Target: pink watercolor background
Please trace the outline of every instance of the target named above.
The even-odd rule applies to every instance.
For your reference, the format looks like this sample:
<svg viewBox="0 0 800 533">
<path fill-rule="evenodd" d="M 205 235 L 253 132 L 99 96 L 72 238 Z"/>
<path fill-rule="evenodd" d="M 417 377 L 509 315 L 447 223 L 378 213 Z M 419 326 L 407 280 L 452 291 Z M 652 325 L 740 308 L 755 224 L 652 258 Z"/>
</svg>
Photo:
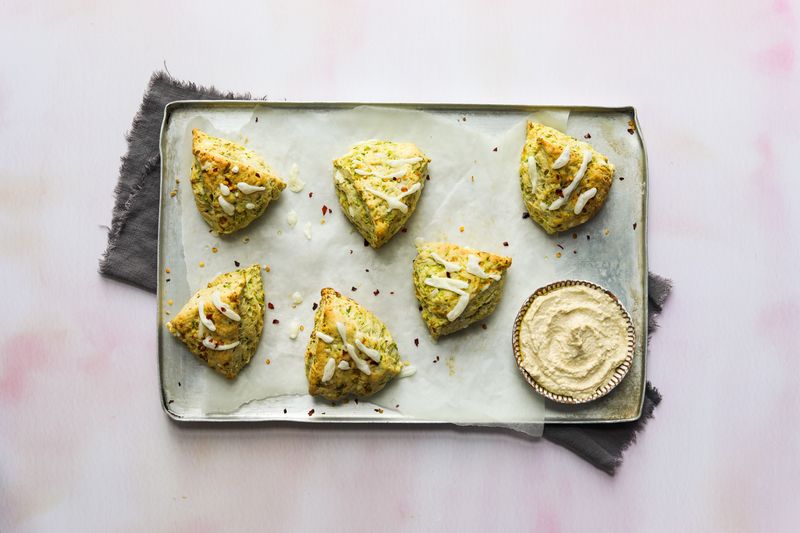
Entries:
<svg viewBox="0 0 800 533">
<path fill-rule="evenodd" d="M 6 296 L 0 332 L 0 531 L 231 531 L 235 530 L 460 531 L 797 531 L 800 509 L 794 502 L 800 473 L 800 282 L 799 196 L 800 86 L 798 74 L 798 5 L 797 1 L 659 2 L 317 2 L 212 3 L 186 2 L 8 2 L 0 4 L 0 181 L 0 271 Z M 176 77 L 283 100 L 351 100 L 636 105 L 648 147 L 650 170 L 650 268 L 675 279 L 676 290 L 652 344 L 648 373 L 666 398 L 613 480 L 561 448 L 504 434 L 434 430 L 179 427 L 167 420 L 159 405 L 153 296 L 95 274 L 113 201 L 112 192 L 127 130 L 151 71 L 165 63 Z"/>
</svg>

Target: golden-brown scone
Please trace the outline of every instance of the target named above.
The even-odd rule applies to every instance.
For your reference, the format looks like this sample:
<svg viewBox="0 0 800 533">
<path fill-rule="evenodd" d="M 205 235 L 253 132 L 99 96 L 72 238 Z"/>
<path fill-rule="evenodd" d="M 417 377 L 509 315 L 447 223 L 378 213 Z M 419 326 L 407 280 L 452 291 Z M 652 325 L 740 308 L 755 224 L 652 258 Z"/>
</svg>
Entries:
<svg viewBox="0 0 800 533">
<path fill-rule="evenodd" d="M 588 143 L 578 140 L 552 128 L 530 121 L 527 126 L 527 137 L 522 153 L 520 168 L 521 189 L 524 201 L 531 218 L 550 234 L 567 230 L 588 221 L 599 211 L 607 196 L 613 180 L 615 169 L 607 157 L 594 150 Z"/>
<path fill-rule="evenodd" d="M 183 342 L 188 349 L 212 368 L 232 380 L 251 359 L 257 348 L 262 334 L 264 318 L 264 290 L 259 264 L 249 267 L 218 275 L 205 288 L 198 291 L 166 326 L 170 333 Z"/>
<path fill-rule="evenodd" d="M 429 242 L 418 245 L 418 253 L 413 263 L 413 279 L 416 296 L 421 306 L 422 317 L 434 339 L 455 332 L 483 319 L 492 313 L 500 301 L 505 281 L 505 274 L 512 262 L 510 258 L 443 242 Z"/>
<path fill-rule="evenodd" d="M 271 201 L 277 198 L 286 185 L 270 168 L 260 156 L 242 146 L 227 140 L 210 136 L 197 129 L 193 129 L 193 152 L 194 160 L 191 177 L 191 183 L 197 207 L 205 221 L 219 234 L 228 234 L 245 227 L 262 215 Z"/>
<path fill-rule="evenodd" d="M 403 365 L 400 360 L 397 346 L 387 328 L 375 315 L 353 300 L 330 288 L 324 288 L 321 292 L 321 300 L 315 315 L 314 324 L 305 355 L 305 364 L 310 394 L 322 396 L 333 401 L 351 396 L 366 397 L 376 393 L 401 372 Z"/>
<path fill-rule="evenodd" d="M 413 143 L 398 143 L 387 141 L 372 140 L 360 143 L 352 147 L 349 153 L 334 161 L 334 183 L 337 195 L 345 215 L 374 249 L 380 247 L 402 228 L 413 213 L 425 183 L 429 159 Z"/>
</svg>

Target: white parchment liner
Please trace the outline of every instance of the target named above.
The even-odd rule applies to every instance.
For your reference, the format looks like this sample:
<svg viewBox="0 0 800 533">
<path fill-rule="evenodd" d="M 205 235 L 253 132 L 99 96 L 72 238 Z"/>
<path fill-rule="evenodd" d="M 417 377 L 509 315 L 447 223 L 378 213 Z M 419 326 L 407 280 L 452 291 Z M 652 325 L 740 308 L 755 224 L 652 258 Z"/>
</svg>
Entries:
<svg viewBox="0 0 800 533">
<path fill-rule="evenodd" d="M 205 406 L 208 413 L 231 413 L 248 403 L 288 395 L 307 395 L 303 356 L 313 322 L 313 306 L 322 287 L 330 286 L 359 301 L 387 324 L 397 343 L 402 357 L 418 368 L 417 375 L 393 382 L 368 401 L 392 416 L 466 424 L 506 426 L 533 435 L 541 435 L 545 411 L 543 399 L 532 390 L 518 372 L 509 336 L 516 312 L 532 290 L 555 277 L 554 265 L 534 250 L 552 248 L 544 232 L 524 218 L 517 173 L 527 117 L 503 115 L 470 117 L 365 106 L 349 110 L 205 109 L 176 111 L 167 130 L 168 171 L 181 180 L 178 195 L 188 282 L 192 292 L 203 286 L 217 273 L 254 263 L 269 264 L 270 272 L 264 272 L 266 298 L 276 309 L 267 311 L 264 334 L 256 355 L 235 381 L 228 381 L 206 368 L 191 377 L 203 381 Z M 379 250 L 369 249 L 341 212 L 332 184 L 332 159 L 344 154 L 353 143 L 372 138 L 415 142 L 431 159 L 429 180 L 406 232 L 400 233 Z M 483 329 L 480 324 L 433 343 L 419 315 L 410 270 L 417 236 L 429 240 L 444 240 L 513 257 L 502 301 Z M 306 186 L 299 194 L 286 189 L 260 220 L 232 236 L 215 237 L 197 212 L 189 183 L 191 163 L 191 128 L 196 128 L 243 143 L 260 153 L 285 181 L 295 163 Z M 568 112 L 543 112 L 528 117 L 565 131 Z M 332 416 L 346 416 L 348 405 L 336 406 L 308 397 L 308 406 Z M 288 336 L 294 320 L 305 328 L 294 341 Z M 286 215 L 293 209 L 297 214 L 297 226 L 289 227 Z M 296 291 L 302 295 L 304 302 L 293 308 L 291 296 Z M 311 223 L 311 240 L 304 236 L 305 223 Z M 323 204 L 334 211 L 323 217 Z"/>
</svg>

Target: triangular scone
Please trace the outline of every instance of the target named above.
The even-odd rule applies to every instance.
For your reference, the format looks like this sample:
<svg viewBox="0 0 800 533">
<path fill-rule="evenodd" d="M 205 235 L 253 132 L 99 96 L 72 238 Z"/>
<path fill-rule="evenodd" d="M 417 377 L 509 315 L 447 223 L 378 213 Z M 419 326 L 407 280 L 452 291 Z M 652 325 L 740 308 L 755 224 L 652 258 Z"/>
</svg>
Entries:
<svg viewBox="0 0 800 533">
<path fill-rule="evenodd" d="M 191 184 L 197 206 L 202 216 L 215 232 L 222 234 L 228 234 L 245 227 L 263 214 L 271 200 L 276 199 L 287 185 L 278 178 L 260 156 L 242 146 L 227 140 L 210 136 L 197 129 L 193 129 L 193 149 L 194 161 L 192 169 Z"/>
<path fill-rule="evenodd" d="M 434 339 L 455 332 L 483 319 L 493 312 L 500 300 L 505 281 L 505 273 L 512 263 L 510 258 L 442 242 L 430 242 L 418 245 L 418 254 L 413 262 L 413 278 L 416 296 L 421 306 L 422 317 Z"/>
<path fill-rule="evenodd" d="M 401 372 L 403 365 L 400 359 L 397 346 L 385 325 L 372 313 L 353 300 L 330 288 L 324 288 L 321 292 L 321 300 L 315 315 L 314 325 L 305 355 L 305 366 L 309 389 L 309 394 L 322 396 L 333 401 L 349 396 L 366 397 L 378 392 L 391 380 Z"/>
<path fill-rule="evenodd" d="M 338 198 L 345 215 L 374 249 L 380 247 L 402 228 L 413 213 L 425 183 L 429 159 L 413 143 L 398 143 L 387 141 L 371 140 L 354 145 L 348 154 L 334 161 L 334 183 Z"/>
<path fill-rule="evenodd" d="M 264 315 L 264 290 L 259 264 L 219 275 L 204 288 L 198 291 L 181 310 L 174 319 L 166 324 L 168 330 L 209 366 L 230 379 L 234 378 L 250 360 L 257 349 L 263 329 Z"/>
<path fill-rule="evenodd" d="M 567 230 L 587 221 L 597 213 L 605 201 L 613 180 L 615 169 L 607 157 L 594 150 L 588 143 L 578 140 L 552 128 L 530 121 L 527 126 L 527 135 L 521 158 L 520 174 L 523 199 L 532 219 L 550 234 Z"/>
</svg>

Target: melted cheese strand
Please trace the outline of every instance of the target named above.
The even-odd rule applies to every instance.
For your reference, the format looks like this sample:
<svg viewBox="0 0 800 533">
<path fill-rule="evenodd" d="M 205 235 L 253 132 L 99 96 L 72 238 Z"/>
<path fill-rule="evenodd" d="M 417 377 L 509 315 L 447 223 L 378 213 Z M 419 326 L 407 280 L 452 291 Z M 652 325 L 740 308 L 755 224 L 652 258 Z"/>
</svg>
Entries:
<svg viewBox="0 0 800 533">
<path fill-rule="evenodd" d="M 553 163 L 552 168 L 555 169 L 559 169 L 565 166 L 569 163 L 570 159 L 570 154 L 571 150 L 568 144 L 564 149 L 560 155 Z"/>
<path fill-rule="evenodd" d="M 354 346 L 347 342 L 346 333 L 346 327 L 343 322 L 337 321 L 336 326 L 338 332 L 344 344 L 344 346 L 356 367 L 363 373 L 367 375 L 371 375 L 371 371 L 366 361 L 359 358 L 356 353 Z"/>
<path fill-rule="evenodd" d="M 421 187 L 419 183 L 415 183 L 405 192 L 401 193 L 397 196 L 392 196 L 386 193 L 374 189 L 370 187 L 365 187 L 366 191 L 386 201 L 390 210 L 398 209 L 403 213 L 407 213 L 408 207 L 405 203 L 400 200 L 405 197 L 418 191 Z"/>
<path fill-rule="evenodd" d="M 470 297 L 468 293 L 463 293 L 465 294 L 460 295 L 457 303 L 446 316 L 450 322 L 455 321 L 463 312 L 466 308 L 469 302 Z"/>
<path fill-rule="evenodd" d="M 205 307 L 206 301 L 201 299 L 198 304 L 198 314 L 200 321 L 201 325 L 213 332 L 216 331 L 216 326 L 211 320 L 206 317 L 205 311 Z"/>
<path fill-rule="evenodd" d="M 592 188 L 588 190 L 581 193 L 577 200 L 574 208 L 574 212 L 576 215 L 580 214 L 588 201 L 594 197 L 597 193 L 597 188 Z"/>
<path fill-rule="evenodd" d="M 222 302 L 221 297 L 219 291 L 215 291 L 212 295 L 212 301 L 213 305 L 217 308 L 217 310 L 228 318 L 234 321 L 240 321 L 241 317 Z"/>
<path fill-rule="evenodd" d="M 446 272 L 456 272 L 461 270 L 462 266 L 457 263 L 448 261 L 443 258 L 433 251 L 430 256 L 438 263 L 444 267 Z"/>
<path fill-rule="evenodd" d="M 467 273 L 474 275 L 482 279 L 490 278 L 496 280 L 500 280 L 501 276 L 497 274 L 487 274 L 481 267 L 479 263 L 479 258 L 475 255 L 468 255 L 467 270 L 466 268 Z"/>
<path fill-rule="evenodd" d="M 241 341 L 237 341 L 227 344 L 221 344 L 215 343 L 211 337 L 207 337 L 203 339 L 202 343 L 205 347 L 215 351 L 223 351 L 231 349 L 239 345 Z"/>
<path fill-rule="evenodd" d="M 336 362 L 333 357 L 329 357 L 325 365 L 321 379 L 321 382 L 324 383 L 328 382 L 333 377 L 335 370 L 336 366 Z"/>
<path fill-rule="evenodd" d="M 329 344 L 333 342 L 334 338 L 331 336 L 324 333 L 318 330 L 315 334 L 317 338 L 323 341 L 324 343 Z"/>
<path fill-rule="evenodd" d="M 556 210 L 563 206 L 569 199 L 572 194 L 579 184 L 585 173 L 592 158 L 592 153 L 588 150 L 584 150 L 582 163 L 577 173 L 567 188 L 562 191 L 564 197 L 556 199 L 549 207 L 549 210 Z"/>
<path fill-rule="evenodd" d="M 398 375 L 399 378 L 402 378 L 409 377 L 415 374 L 417 370 L 417 368 L 412 365 L 408 365 L 410 366 L 404 366 L 401 370 L 401 371 Z"/>
<path fill-rule="evenodd" d="M 256 186 L 249 184 L 245 182 L 238 182 L 237 187 L 243 194 L 248 195 L 252 193 L 266 190 L 266 188 L 262 186 Z"/>
<path fill-rule="evenodd" d="M 357 339 L 354 342 L 359 351 L 360 351 L 366 355 L 376 363 L 380 363 L 381 359 L 381 355 L 379 351 L 374 349 L 369 348 L 364 345 L 361 340 Z"/>
<path fill-rule="evenodd" d="M 233 204 L 229 203 L 222 195 L 219 195 L 217 199 L 223 211 L 229 216 L 233 216 L 235 212 L 235 208 Z"/>
</svg>

